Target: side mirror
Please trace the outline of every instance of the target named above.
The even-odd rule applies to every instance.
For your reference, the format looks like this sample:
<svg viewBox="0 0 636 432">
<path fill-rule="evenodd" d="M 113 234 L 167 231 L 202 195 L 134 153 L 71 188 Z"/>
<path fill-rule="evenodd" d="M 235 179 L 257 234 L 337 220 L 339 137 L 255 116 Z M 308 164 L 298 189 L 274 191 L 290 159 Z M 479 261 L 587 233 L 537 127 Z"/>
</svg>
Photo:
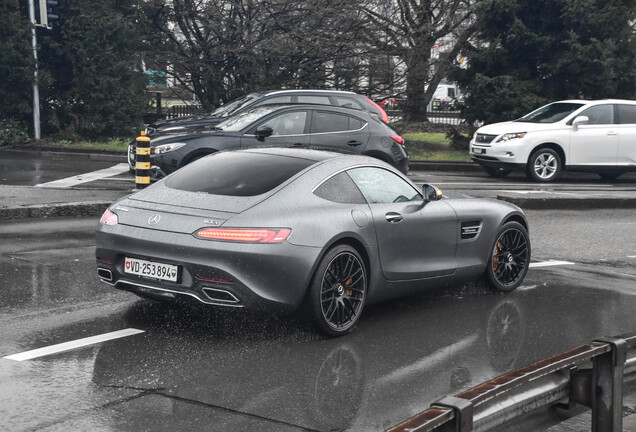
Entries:
<svg viewBox="0 0 636 432">
<path fill-rule="evenodd" d="M 579 125 L 583 124 L 587 124 L 589 121 L 589 117 L 585 116 L 578 116 L 572 121 L 572 125 L 574 130 L 577 130 Z"/>
<path fill-rule="evenodd" d="M 438 188 L 432 185 L 428 184 L 424 184 L 422 188 L 424 197 L 424 202 L 437 201 L 441 199 L 443 195 L 441 190 Z"/>
<path fill-rule="evenodd" d="M 261 126 L 256 130 L 255 135 L 257 139 L 257 140 L 262 141 L 273 134 L 273 130 L 271 127 L 267 126 Z"/>
</svg>

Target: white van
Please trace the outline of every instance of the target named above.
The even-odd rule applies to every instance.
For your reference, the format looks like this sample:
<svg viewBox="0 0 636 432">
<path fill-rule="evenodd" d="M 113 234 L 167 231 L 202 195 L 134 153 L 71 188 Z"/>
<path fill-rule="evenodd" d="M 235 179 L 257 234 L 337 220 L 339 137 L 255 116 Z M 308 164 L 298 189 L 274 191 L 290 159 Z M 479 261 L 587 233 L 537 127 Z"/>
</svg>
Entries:
<svg viewBox="0 0 636 432">
<path fill-rule="evenodd" d="M 476 131 L 470 143 L 470 155 L 472 160 L 481 165 L 488 174 L 495 177 L 507 176 L 513 169 L 524 169 L 529 179 L 540 182 L 548 182 L 557 179 L 563 170 L 596 172 L 604 179 L 615 179 L 624 172 L 636 171 L 636 102 L 624 100 L 601 100 L 595 101 L 567 100 L 552 103 L 542 107 L 517 120 L 484 126 Z"/>
</svg>

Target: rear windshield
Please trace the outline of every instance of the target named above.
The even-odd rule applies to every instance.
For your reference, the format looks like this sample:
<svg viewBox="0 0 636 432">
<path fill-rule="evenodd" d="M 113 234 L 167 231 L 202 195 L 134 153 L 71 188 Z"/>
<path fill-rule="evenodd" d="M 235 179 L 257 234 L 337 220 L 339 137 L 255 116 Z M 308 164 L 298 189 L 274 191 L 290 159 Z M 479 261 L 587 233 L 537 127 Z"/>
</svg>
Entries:
<svg viewBox="0 0 636 432">
<path fill-rule="evenodd" d="M 223 152 L 199 160 L 180 169 L 167 179 L 166 186 L 173 189 L 192 192 L 201 192 L 218 195 L 233 196 L 253 196 L 265 193 L 275 188 L 293 176 L 316 162 L 317 161 L 281 155 L 245 152 Z"/>
<path fill-rule="evenodd" d="M 584 105 L 585 104 L 573 103 L 552 103 L 536 110 L 515 121 L 521 122 L 542 123 L 554 123 L 563 119 Z"/>
</svg>

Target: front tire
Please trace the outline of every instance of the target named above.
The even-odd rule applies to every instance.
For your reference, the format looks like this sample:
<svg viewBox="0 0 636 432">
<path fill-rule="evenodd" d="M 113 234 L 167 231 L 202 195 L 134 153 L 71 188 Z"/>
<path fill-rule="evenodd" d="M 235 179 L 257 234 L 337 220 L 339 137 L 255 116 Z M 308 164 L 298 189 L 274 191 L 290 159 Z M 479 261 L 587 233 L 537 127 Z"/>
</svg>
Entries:
<svg viewBox="0 0 636 432">
<path fill-rule="evenodd" d="M 521 284 L 527 273 L 530 261 L 531 249 L 529 235 L 524 226 L 517 222 L 512 221 L 506 223 L 498 230 L 494 244 L 490 251 L 490 255 L 486 271 L 486 278 L 491 287 L 497 291 L 506 292 L 512 291 Z"/>
<path fill-rule="evenodd" d="M 347 245 L 339 245 L 329 250 L 321 260 L 317 268 L 309 288 L 308 307 L 311 320 L 318 329 L 330 336 L 340 336 L 350 332 L 358 321 L 363 309 L 367 293 L 367 273 L 362 259 L 358 252 L 352 247 Z"/>
<path fill-rule="evenodd" d="M 555 180 L 561 175 L 561 157 L 557 152 L 549 148 L 544 148 L 536 151 L 529 158 L 526 171 L 528 178 L 536 182 L 550 182 Z"/>
</svg>

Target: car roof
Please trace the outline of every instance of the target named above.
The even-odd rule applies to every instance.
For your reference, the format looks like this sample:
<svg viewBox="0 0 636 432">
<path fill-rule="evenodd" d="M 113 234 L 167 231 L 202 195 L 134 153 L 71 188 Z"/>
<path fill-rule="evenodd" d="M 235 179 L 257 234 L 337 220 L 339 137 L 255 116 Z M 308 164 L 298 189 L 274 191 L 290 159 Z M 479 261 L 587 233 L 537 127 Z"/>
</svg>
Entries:
<svg viewBox="0 0 636 432">
<path fill-rule="evenodd" d="M 350 91 L 345 91 L 330 89 L 285 89 L 283 90 L 272 90 L 263 92 L 260 94 L 269 96 L 270 95 L 280 94 L 295 93 L 320 93 L 341 94 L 356 95 L 358 94 Z"/>
<path fill-rule="evenodd" d="M 636 104 L 636 101 L 631 100 L 615 99 L 599 99 L 595 100 L 573 99 L 568 100 L 563 100 L 552 102 L 553 103 L 575 103 L 589 105 L 601 104 L 614 103 L 614 104 L 619 103 Z"/>
<path fill-rule="evenodd" d="M 350 112 L 362 116 L 374 114 L 367 111 L 358 109 L 353 107 L 318 104 L 285 102 L 280 103 L 273 103 L 250 107 L 245 110 L 245 112 L 261 109 L 265 107 L 275 108 L 277 110 L 296 108 L 310 109 L 317 110 L 315 109 L 342 112 Z"/>
<path fill-rule="evenodd" d="M 299 158 L 310 160 L 317 162 L 336 157 L 343 156 L 343 153 L 307 148 L 298 148 L 276 147 L 277 146 L 265 147 L 237 150 L 233 150 L 234 152 L 247 153 L 254 153 L 276 155 Z"/>
</svg>

